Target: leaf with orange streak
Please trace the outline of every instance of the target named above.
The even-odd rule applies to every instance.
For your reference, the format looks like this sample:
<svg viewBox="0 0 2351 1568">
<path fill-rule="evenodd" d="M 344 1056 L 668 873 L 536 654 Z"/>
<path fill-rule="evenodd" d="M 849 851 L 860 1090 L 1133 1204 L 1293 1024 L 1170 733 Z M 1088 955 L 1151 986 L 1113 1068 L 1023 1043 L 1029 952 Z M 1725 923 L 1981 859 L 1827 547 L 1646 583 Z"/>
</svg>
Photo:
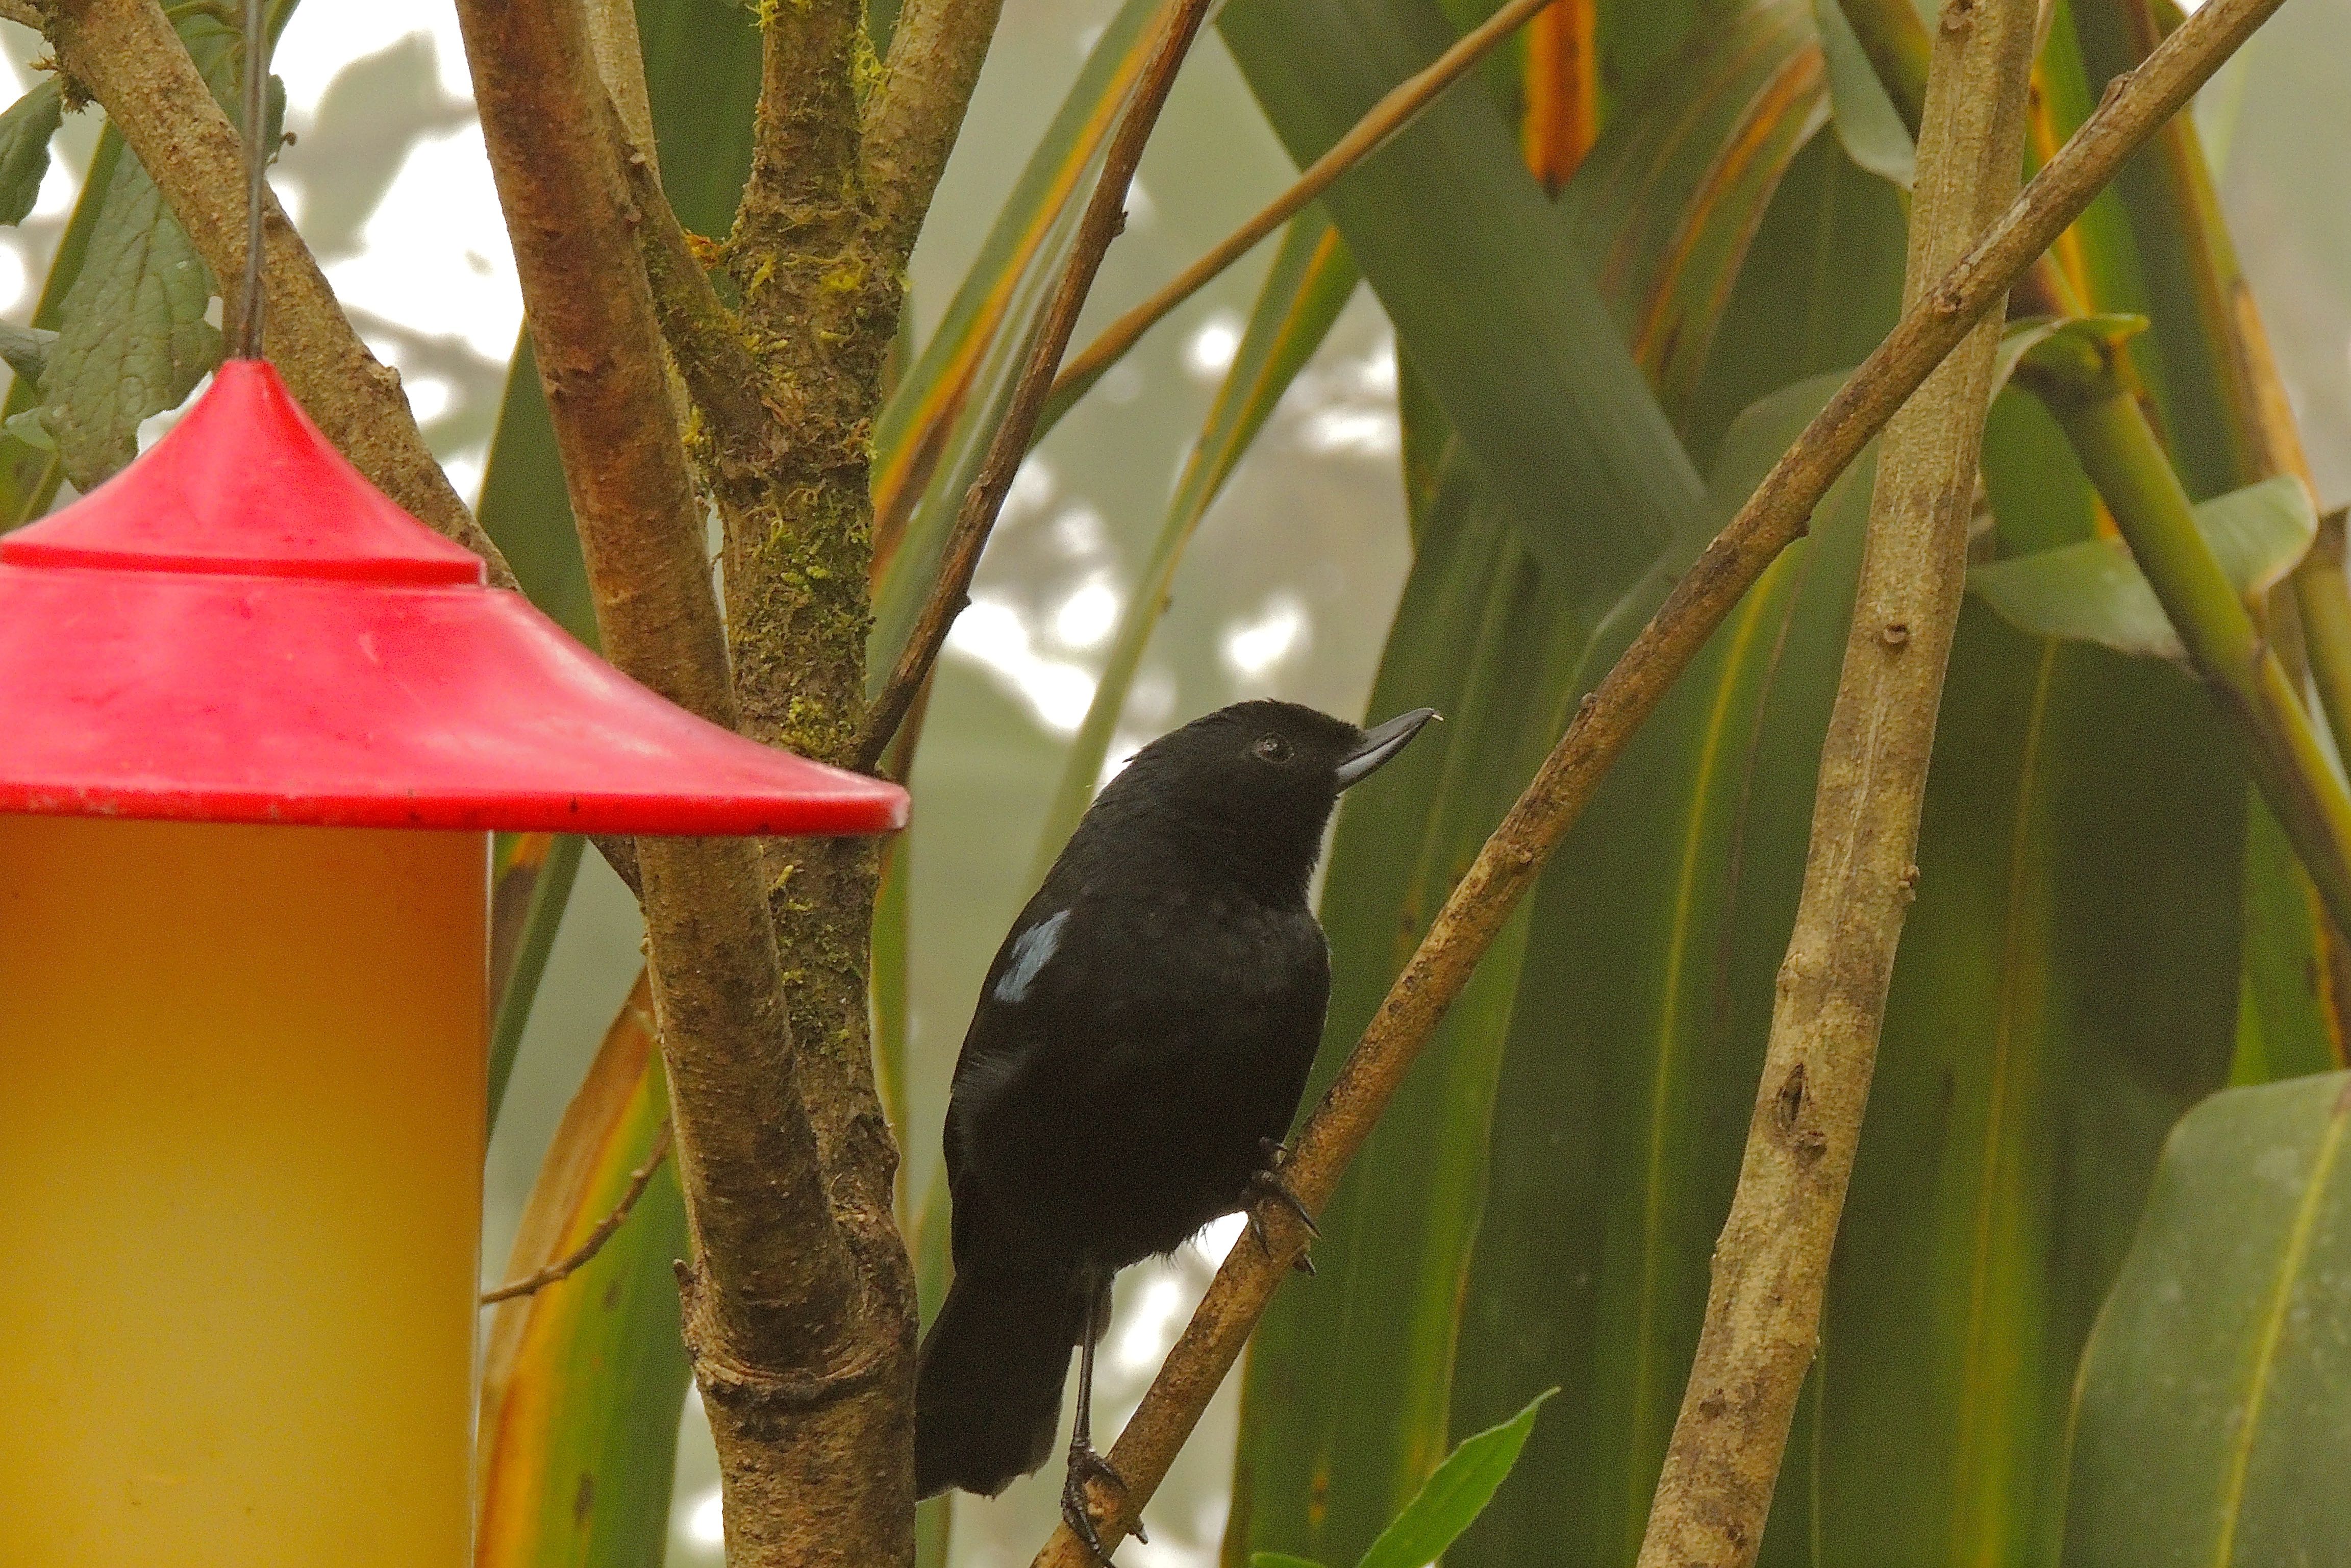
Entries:
<svg viewBox="0 0 2351 1568">
<path fill-rule="evenodd" d="M 937 545 L 914 523 L 917 507 L 944 490 L 952 490 L 948 517 L 963 488 L 933 484 L 951 446 L 967 445 L 975 413 L 986 413 L 1013 371 L 1029 324 L 1045 302 L 1044 281 L 1054 275 L 1072 236 L 1074 214 L 1091 190 L 1090 177 L 1151 45 L 1162 0 L 1126 0 L 1094 44 L 1081 72 L 1003 205 L 939 326 L 877 419 L 871 483 L 875 516 L 873 573 L 884 597 L 890 596 L 901 549 L 912 539 L 918 556 Z M 877 604 L 877 626 L 892 624 L 890 607 Z"/>
<path fill-rule="evenodd" d="M 1598 0 L 1558 0 L 1528 23 L 1523 57 L 1521 146 L 1529 168 L 1554 196 L 1565 185 L 1598 137 Z"/>
<path fill-rule="evenodd" d="M 689 1371 L 680 1338 L 678 1301 L 668 1263 L 686 1250 L 684 1202 L 670 1164 L 662 1165 L 622 1225 L 593 1260 L 570 1276 L 496 1309 L 486 1337 L 476 1463 L 478 1507 L 475 1568 L 635 1563 L 667 1533 L 677 1418 Z M 651 1152 L 669 1113 L 645 977 L 641 974 L 562 1121 L 528 1202 L 505 1278 L 518 1278 L 570 1254 L 619 1202 Z"/>
<path fill-rule="evenodd" d="M 1653 78 L 1666 99 L 1646 104 L 1600 146 L 1564 199 L 1575 233 L 1595 262 L 1598 284 L 1670 416 L 1679 418 L 1698 383 L 1740 264 L 1787 164 L 1828 119 L 1826 65 L 1808 5 L 1797 0 L 1740 6 L 1688 43 L 1678 58 Z"/>
</svg>

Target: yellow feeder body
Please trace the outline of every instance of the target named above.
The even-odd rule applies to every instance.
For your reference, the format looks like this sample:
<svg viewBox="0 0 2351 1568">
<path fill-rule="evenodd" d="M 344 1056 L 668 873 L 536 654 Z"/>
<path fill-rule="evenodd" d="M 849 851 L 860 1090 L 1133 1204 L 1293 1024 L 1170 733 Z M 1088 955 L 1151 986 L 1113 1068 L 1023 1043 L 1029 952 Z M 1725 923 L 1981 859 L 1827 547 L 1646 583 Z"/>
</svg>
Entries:
<svg viewBox="0 0 2351 1568">
<path fill-rule="evenodd" d="M 421 1568 L 468 1560 L 468 1463 L 486 1115 L 486 835 L 475 832 L 247 826 L 0 816 L 0 1559 L 16 1568 Z"/>
</svg>

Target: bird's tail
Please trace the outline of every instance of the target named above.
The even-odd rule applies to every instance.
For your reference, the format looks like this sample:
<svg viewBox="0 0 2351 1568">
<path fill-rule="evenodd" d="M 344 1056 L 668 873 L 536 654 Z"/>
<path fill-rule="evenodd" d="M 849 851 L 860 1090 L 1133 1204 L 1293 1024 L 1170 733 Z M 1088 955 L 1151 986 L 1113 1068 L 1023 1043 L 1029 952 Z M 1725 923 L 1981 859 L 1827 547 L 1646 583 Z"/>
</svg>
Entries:
<svg viewBox="0 0 2351 1568">
<path fill-rule="evenodd" d="M 1084 1332 L 1085 1288 L 1075 1281 L 1008 1281 L 958 1275 L 924 1341 L 919 1356 L 916 1423 L 916 1495 L 925 1499 L 952 1487 L 991 1497 L 1045 1461 L 1052 1448 L 1071 1351 Z M 1095 1321 L 1106 1327 L 1106 1311 Z"/>
</svg>

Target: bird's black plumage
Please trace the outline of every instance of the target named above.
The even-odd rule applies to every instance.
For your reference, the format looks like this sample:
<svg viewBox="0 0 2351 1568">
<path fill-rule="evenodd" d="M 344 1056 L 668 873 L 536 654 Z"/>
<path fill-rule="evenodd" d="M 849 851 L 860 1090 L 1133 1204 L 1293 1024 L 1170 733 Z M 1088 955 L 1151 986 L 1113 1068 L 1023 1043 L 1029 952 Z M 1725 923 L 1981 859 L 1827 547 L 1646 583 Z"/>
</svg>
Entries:
<svg viewBox="0 0 2351 1568">
<path fill-rule="evenodd" d="M 1340 792 L 1401 749 L 1430 715 L 1424 709 L 1368 731 L 1298 705 L 1259 700 L 1219 710 L 1146 746 L 1101 793 L 991 963 L 955 1073 L 944 1146 L 952 1197 L 955 1283 L 921 1350 L 917 1420 L 917 1494 L 955 1487 L 991 1495 L 1049 1457 L 1071 1347 L 1105 1327 L 1109 1281 L 1120 1267 L 1173 1249 L 1211 1220 L 1243 1208 L 1266 1162 L 1265 1145 L 1287 1133 L 1320 1039 L 1329 986 L 1327 945 L 1306 898 L 1324 829 Z M 1084 1385 L 1073 1464 L 1085 1462 Z"/>
</svg>

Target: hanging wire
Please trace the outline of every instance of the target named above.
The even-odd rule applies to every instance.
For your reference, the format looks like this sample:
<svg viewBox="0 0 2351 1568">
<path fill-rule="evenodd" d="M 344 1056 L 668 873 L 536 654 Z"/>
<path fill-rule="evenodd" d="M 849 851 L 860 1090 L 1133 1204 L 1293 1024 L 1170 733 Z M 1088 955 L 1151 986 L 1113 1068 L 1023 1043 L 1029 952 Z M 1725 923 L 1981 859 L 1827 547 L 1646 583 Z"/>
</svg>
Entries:
<svg viewBox="0 0 2351 1568">
<path fill-rule="evenodd" d="M 244 81 L 244 141 L 247 169 L 246 249 L 235 358 L 261 358 L 263 337 L 263 242 L 264 235 L 266 88 L 267 75 L 262 0 L 245 0 L 243 28 L 245 38 Z"/>
</svg>

